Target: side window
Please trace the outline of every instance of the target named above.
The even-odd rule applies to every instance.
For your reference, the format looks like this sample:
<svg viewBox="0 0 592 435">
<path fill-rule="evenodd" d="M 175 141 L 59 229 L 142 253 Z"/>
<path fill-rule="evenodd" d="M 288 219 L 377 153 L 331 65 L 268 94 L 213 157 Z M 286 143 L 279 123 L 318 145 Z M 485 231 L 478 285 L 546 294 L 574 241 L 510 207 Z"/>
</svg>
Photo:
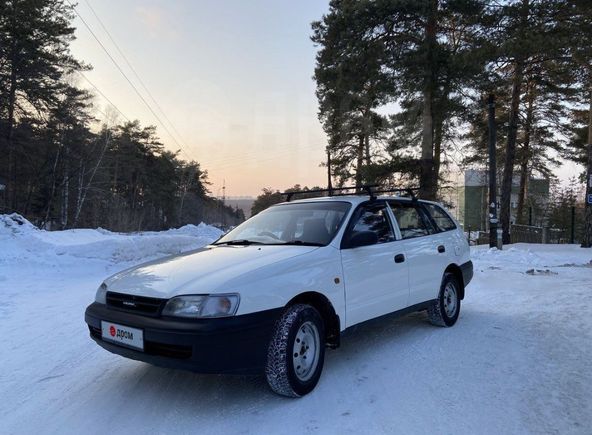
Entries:
<svg viewBox="0 0 592 435">
<path fill-rule="evenodd" d="M 427 210 L 438 227 L 440 231 L 449 231 L 455 229 L 456 225 L 452 219 L 446 214 L 442 208 L 436 205 L 432 204 L 424 204 Z"/>
<path fill-rule="evenodd" d="M 350 237 L 351 237 L 358 232 L 369 231 L 375 232 L 378 237 L 379 243 L 389 242 L 394 240 L 394 234 L 392 228 L 388 219 L 385 205 L 378 205 L 380 206 L 364 207 L 359 215 L 350 231 Z"/>
<path fill-rule="evenodd" d="M 424 218 L 424 216 L 419 209 L 414 204 L 398 203 L 390 203 L 391 207 L 399 226 L 402 238 L 406 239 L 428 235 L 431 233 L 430 228 Z"/>
</svg>

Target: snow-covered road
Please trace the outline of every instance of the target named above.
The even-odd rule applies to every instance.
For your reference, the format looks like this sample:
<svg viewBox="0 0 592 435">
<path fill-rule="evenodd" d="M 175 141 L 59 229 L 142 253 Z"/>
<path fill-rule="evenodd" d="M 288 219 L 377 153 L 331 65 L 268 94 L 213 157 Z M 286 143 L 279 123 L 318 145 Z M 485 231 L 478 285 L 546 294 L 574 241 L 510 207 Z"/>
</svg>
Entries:
<svg viewBox="0 0 592 435">
<path fill-rule="evenodd" d="M 447 329 L 430 326 L 424 314 L 371 322 L 348 331 L 339 350 L 329 351 L 321 381 L 314 392 L 300 400 L 284 399 L 271 393 L 262 378 L 201 375 L 158 368 L 109 354 L 90 340 L 82 315 L 102 278 L 140 260 L 200 246 L 217 236 L 216 230 L 205 226 L 131 236 L 90 229 L 48 234 L 25 226 L 10 226 L 0 221 L 0 433 L 197 433 L 201 434 L 398 433 L 573 433 L 590 434 L 592 418 L 592 251 L 572 246 L 516 245 L 499 253 L 480 248 L 472 250 L 476 269 L 456 327 Z"/>
</svg>

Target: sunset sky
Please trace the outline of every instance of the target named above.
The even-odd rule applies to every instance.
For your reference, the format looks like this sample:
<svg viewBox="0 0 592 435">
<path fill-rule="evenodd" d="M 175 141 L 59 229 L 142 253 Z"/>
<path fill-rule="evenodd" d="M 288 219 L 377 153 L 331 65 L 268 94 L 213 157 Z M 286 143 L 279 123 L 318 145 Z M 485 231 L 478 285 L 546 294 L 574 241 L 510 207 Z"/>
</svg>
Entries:
<svg viewBox="0 0 592 435">
<path fill-rule="evenodd" d="M 159 134 L 168 149 L 184 149 L 180 157 L 196 159 L 209 171 L 213 194 L 219 194 L 224 179 L 227 195 L 257 195 L 263 187 L 286 188 L 297 183 L 310 185 L 326 183 L 325 171 L 318 166 L 324 157 L 325 136 L 317 117 L 317 105 L 313 78 L 315 48 L 310 39 L 310 22 L 319 19 L 327 9 L 327 2 L 318 0 L 290 1 L 265 0 L 247 1 L 147 1 L 79 0 L 77 10 L 176 139 L 174 141 L 139 97 L 77 16 L 74 21 L 77 39 L 71 47 L 76 57 L 93 66 L 93 70 L 84 74 L 126 117 L 157 126 Z M 165 114 L 161 114 L 118 52 L 89 7 L 89 3 Z M 104 112 L 108 104 L 97 92 L 96 105 Z M 93 89 L 83 78 L 80 84 Z"/>
<path fill-rule="evenodd" d="M 181 158 L 198 160 L 209 173 L 212 194 L 219 196 L 225 180 L 227 196 L 256 195 L 265 187 L 284 189 L 298 183 L 304 185 L 325 185 L 325 170 L 318 165 L 324 160 L 325 135 L 317 118 L 317 104 L 313 74 L 316 49 L 310 39 L 312 21 L 320 19 L 328 8 L 328 0 L 201 0 L 197 1 L 115 0 L 80 0 L 76 9 L 162 121 L 157 120 L 78 17 L 74 21 L 77 39 L 72 46 L 73 54 L 94 68 L 84 75 L 130 119 L 139 119 L 143 125 L 156 124 L 161 139 L 169 150 L 182 149 Z M 89 3 L 165 114 L 161 114 L 126 63 L 91 10 Z M 581 167 L 568 163 L 556 171 L 562 181 L 581 172 Z M 104 112 L 108 103 L 97 92 L 97 108 Z M 92 88 L 81 76 L 81 85 Z"/>
</svg>

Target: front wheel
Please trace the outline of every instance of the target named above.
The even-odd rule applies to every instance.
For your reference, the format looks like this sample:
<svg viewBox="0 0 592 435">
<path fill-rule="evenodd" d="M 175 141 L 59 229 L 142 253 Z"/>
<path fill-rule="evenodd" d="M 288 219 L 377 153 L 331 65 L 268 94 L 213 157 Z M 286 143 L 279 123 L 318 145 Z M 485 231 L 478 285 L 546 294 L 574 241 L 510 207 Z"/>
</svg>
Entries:
<svg viewBox="0 0 592 435">
<path fill-rule="evenodd" d="M 428 314 L 430 322 L 435 325 L 449 327 L 455 324 L 459 316 L 461 306 L 460 291 L 460 286 L 456 277 L 451 273 L 445 273 L 442 282 L 438 298 L 435 300 L 433 305 L 428 308 Z"/>
<path fill-rule="evenodd" d="M 312 391 L 318 382 L 323 368 L 325 345 L 325 332 L 323 320 L 318 312 L 314 307 L 303 304 L 299 304 L 288 307 L 278 322 L 269 346 L 265 373 L 268 384 L 275 393 L 289 397 L 300 397 Z"/>
</svg>

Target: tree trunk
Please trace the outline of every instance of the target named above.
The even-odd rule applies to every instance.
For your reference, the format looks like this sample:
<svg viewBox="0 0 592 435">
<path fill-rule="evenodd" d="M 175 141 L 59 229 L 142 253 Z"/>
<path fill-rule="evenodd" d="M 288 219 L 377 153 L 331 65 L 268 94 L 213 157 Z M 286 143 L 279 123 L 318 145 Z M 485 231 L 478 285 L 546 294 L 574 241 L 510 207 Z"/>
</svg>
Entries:
<svg viewBox="0 0 592 435">
<path fill-rule="evenodd" d="M 76 227 L 78 222 L 79 217 L 82 205 L 82 201 L 84 186 L 84 170 L 85 166 L 82 157 L 79 159 L 78 180 L 76 203 L 74 218 L 73 223 L 73 227 Z"/>
<path fill-rule="evenodd" d="M 371 164 L 370 147 L 369 137 L 370 137 L 369 133 L 366 133 L 365 136 L 365 162 L 366 166 L 369 166 Z"/>
<path fill-rule="evenodd" d="M 97 172 L 97 171 L 101 164 L 105 153 L 109 145 L 110 139 L 110 133 L 106 131 L 105 138 L 105 143 L 95 166 L 86 185 L 82 190 L 82 196 L 79 195 L 79 201 L 76 210 L 74 218 L 73 226 L 77 226 L 78 224 L 80 214 L 86 199 L 87 194 L 90 187 Z M 81 180 L 82 183 L 82 177 Z"/>
<path fill-rule="evenodd" d="M 434 139 L 434 167 L 433 171 L 434 175 L 435 192 L 437 192 L 439 184 L 439 177 L 441 162 L 441 149 L 443 137 L 443 120 L 441 114 L 439 114 L 433 118 L 435 118 Z"/>
<path fill-rule="evenodd" d="M 183 224 L 183 212 L 185 199 L 187 192 L 187 185 L 185 185 L 182 190 L 181 199 L 180 198 L 179 214 L 178 218 L 181 224 L 182 222 Z"/>
<path fill-rule="evenodd" d="M 508 133 L 501 192 L 500 211 L 500 218 L 502 229 L 502 240 L 503 244 L 511 244 L 510 230 L 511 208 L 510 210 L 513 179 L 513 171 L 515 162 L 516 146 L 520 99 L 520 94 L 523 80 L 524 68 L 524 58 L 518 57 L 515 62 L 512 88 L 511 105 L 510 109 Z M 523 25 L 527 25 L 528 14 L 529 10 L 529 0 L 523 0 L 522 17 Z"/>
<path fill-rule="evenodd" d="M 528 82 L 527 87 L 527 108 L 526 119 L 524 129 L 524 139 L 520 167 L 520 182 L 518 195 L 517 216 L 517 223 L 521 224 L 525 224 L 525 218 L 524 214 L 525 202 L 528 186 L 528 166 L 530 158 L 530 147 L 531 133 L 533 121 L 533 112 L 534 88 L 534 84 Z"/>
<path fill-rule="evenodd" d="M 359 139 L 357 151 L 357 160 L 356 177 L 355 182 L 357 187 L 361 186 L 363 180 L 362 176 L 364 161 L 365 138 L 365 134 L 360 134 Z"/>
<path fill-rule="evenodd" d="M 519 224 L 526 224 L 526 219 L 524 213 L 525 206 L 526 194 L 528 187 L 528 165 L 526 161 L 522 161 L 520 165 L 520 176 L 517 207 L 516 222 Z"/>
<path fill-rule="evenodd" d="M 41 224 L 41 227 L 44 228 L 49 220 L 51 211 L 51 207 L 53 199 L 55 192 L 56 184 L 55 180 L 58 162 L 60 157 L 61 147 L 61 140 L 56 153 L 56 158 L 55 158 L 51 177 L 52 181 L 50 192 L 47 202 L 47 206 L 46 213 L 44 219 Z"/>
<path fill-rule="evenodd" d="M 62 187 L 62 196 L 61 219 L 61 228 L 66 230 L 68 223 L 69 199 L 69 171 L 68 162 L 69 158 L 68 153 L 68 149 L 64 147 L 64 163 Z"/>
<path fill-rule="evenodd" d="M 192 169 L 189 169 L 189 171 L 187 171 L 187 176 L 186 180 L 182 182 L 182 190 L 180 203 L 179 214 L 179 219 L 182 223 L 183 221 L 183 211 L 185 199 L 187 193 L 191 186 L 193 178 L 195 174 L 192 173 Z"/>
<path fill-rule="evenodd" d="M 590 100 L 588 126 L 587 162 L 586 194 L 584 232 L 581 247 L 586 248 L 592 248 L 592 205 L 589 200 L 592 195 L 592 82 L 590 85 Z"/>
<path fill-rule="evenodd" d="M 422 126 L 422 140 L 419 183 L 420 187 L 419 194 L 421 198 L 431 200 L 435 199 L 436 195 L 436 187 L 434 169 L 434 139 L 433 116 L 434 82 L 434 53 L 437 42 L 436 37 L 436 33 L 438 0 L 430 0 L 430 9 L 425 27 L 426 47 L 426 58 L 423 95 Z"/>
<path fill-rule="evenodd" d="M 516 61 L 513 81 L 510 113 L 509 120 L 509 126 L 503 175 L 501 193 L 500 219 L 502 228 L 502 240 L 503 244 L 510 244 L 511 240 L 510 236 L 511 200 L 513 177 L 513 172 L 515 161 L 518 121 L 520 98 L 520 94 L 523 77 L 524 62 L 521 60 Z"/>
<path fill-rule="evenodd" d="M 29 181 L 27 184 L 26 195 L 26 199 L 23 208 L 23 215 L 27 216 L 29 213 L 29 209 L 31 205 L 31 201 L 33 193 L 34 187 L 33 181 Z"/>
</svg>

